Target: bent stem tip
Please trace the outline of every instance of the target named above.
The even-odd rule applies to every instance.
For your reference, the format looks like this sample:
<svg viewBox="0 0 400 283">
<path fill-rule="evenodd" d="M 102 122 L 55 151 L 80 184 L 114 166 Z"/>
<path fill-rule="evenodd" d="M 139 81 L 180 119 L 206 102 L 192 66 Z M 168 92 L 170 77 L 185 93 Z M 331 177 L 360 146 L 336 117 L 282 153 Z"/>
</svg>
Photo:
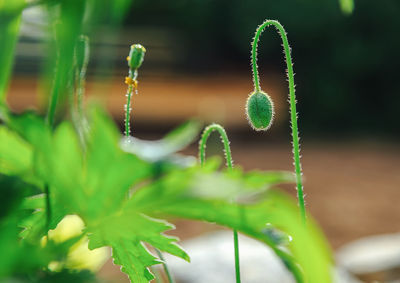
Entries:
<svg viewBox="0 0 400 283">
<path fill-rule="evenodd" d="M 215 123 L 206 127 L 203 132 L 199 145 L 199 157 L 201 166 L 203 166 L 205 162 L 205 158 L 206 144 L 208 139 L 212 132 L 217 131 L 220 136 L 224 146 L 224 150 L 227 166 L 229 170 L 233 170 L 233 162 L 231 154 L 230 143 L 228 137 L 224 128 L 220 125 Z M 240 274 L 239 246 L 238 233 L 236 228 L 233 231 L 234 244 L 235 266 L 236 283 L 241 283 Z"/>
<path fill-rule="evenodd" d="M 258 42 L 261 34 L 265 28 L 271 25 L 276 28 L 282 40 L 287 68 L 287 73 L 289 88 L 289 97 L 290 111 L 292 135 L 293 154 L 296 180 L 296 184 L 300 213 L 303 223 L 306 223 L 306 215 L 302 179 L 302 171 L 300 159 L 300 150 L 299 135 L 297 121 L 296 99 L 295 92 L 293 65 L 291 55 L 291 50 L 288 41 L 286 32 L 282 25 L 277 20 L 266 20 L 257 28 L 252 45 L 252 61 L 253 79 L 255 91 L 261 91 L 259 80 L 257 61 L 257 52 Z"/>
</svg>

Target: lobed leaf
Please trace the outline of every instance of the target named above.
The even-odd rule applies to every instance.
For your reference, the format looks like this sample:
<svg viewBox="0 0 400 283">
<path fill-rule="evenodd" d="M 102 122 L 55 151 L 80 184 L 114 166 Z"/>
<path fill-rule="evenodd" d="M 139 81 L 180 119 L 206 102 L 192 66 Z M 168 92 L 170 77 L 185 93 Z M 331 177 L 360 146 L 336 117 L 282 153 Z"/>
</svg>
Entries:
<svg viewBox="0 0 400 283">
<path fill-rule="evenodd" d="M 254 204 L 240 205 L 223 198 L 215 198 L 215 194 L 200 196 L 194 193 L 194 188 L 199 187 L 196 183 L 207 180 L 207 175 L 199 178 L 197 170 L 186 169 L 170 174 L 157 182 L 150 184 L 144 188 L 137 191 L 127 203 L 125 209 L 139 210 L 148 215 L 156 217 L 179 217 L 216 223 L 240 231 L 269 245 L 284 262 L 297 278 L 298 282 L 308 282 L 312 283 L 331 282 L 331 258 L 328 246 L 316 225 L 310 217 L 306 228 L 302 224 L 297 206 L 288 196 L 273 190 L 268 190 L 260 201 Z M 276 229 L 281 232 L 275 234 L 285 233 L 292 240 L 284 244 L 271 234 L 271 229 Z M 220 183 L 209 182 L 208 186 L 216 191 L 224 188 Z M 225 184 L 230 186 L 236 182 L 240 182 L 227 179 Z"/>
<path fill-rule="evenodd" d="M 121 265 L 124 272 L 128 274 L 132 282 L 147 282 L 154 278 L 148 269 L 149 266 L 160 263 L 143 245 L 143 242 L 150 244 L 153 247 L 182 258 L 189 261 L 189 257 L 184 250 L 176 244 L 178 239 L 174 237 L 164 235 L 162 233 L 168 230 L 174 229 L 174 226 L 164 221 L 155 219 L 134 211 L 128 211 L 119 213 L 106 218 L 95 226 L 88 227 L 87 231 L 89 236 L 89 248 L 92 249 L 104 246 L 111 246 L 113 250 L 113 256 L 115 260 L 115 264 Z"/>
</svg>

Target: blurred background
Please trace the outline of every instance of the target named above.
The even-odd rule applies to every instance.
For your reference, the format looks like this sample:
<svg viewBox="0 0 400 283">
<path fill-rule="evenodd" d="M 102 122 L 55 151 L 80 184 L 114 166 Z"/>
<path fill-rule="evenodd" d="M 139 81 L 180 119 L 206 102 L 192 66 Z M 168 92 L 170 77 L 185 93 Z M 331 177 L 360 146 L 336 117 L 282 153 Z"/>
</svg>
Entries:
<svg viewBox="0 0 400 283">
<path fill-rule="evenodd" d="M 356 1 L 354 12 L 350 14 L 343 13 L 337 0 L 248 0 L 199 0 L 153 1 L 135 0 L 127 11 L 125 20 L 118 25 L 99 24 L 91 38 L 91 60 L 89 66 L 87 88 L 88 96 L 102 100 L 122 128 L 126 87 L 123 80 L 128 71 L 126 60 L 130 44 L 141 43 L 147 50 L 145 60 L 139 72 L 139 94 L 133 99 L 133 135 L 142 138 L 156 139 L 187 119 L 195 117 L 207 123 L 218 122 L 225 126 L 230 137 L 234 161 L 247 169 L 292 170 L 291 141 L 287 98 L 288 92 L 280 37 L 273 29 L 267 29 L 261 37 L 258 57 L 261 86 L 274 100 L 276 107 L 276 121 L 267 133 L 255 133 L 247 124 L 244 109 L 247 96 L 253 89 L 250 61 L 250 44 L 257 26 L 267 19 L 278 19 L 287 30 L 294 63 L 307 207 L 320 224 L 334 249 L 360 237 L 377 234 L 398 232 L 400 227 L 400 146 L 400 125 L 398 115 L 400 100 L 400 85 L 397 81 L 400 67 L 400 16 L 400 4 L 399 0 L 371 1 Z M 46 13 L 36 6 L 24 12 L 21 34 L 17 46 L 15 67 L 8 98 L 11 108 L 17 112 L 30 108 L 44 109 L 45 102 L 41 94 L 40 71 L 46 68 L 45 59 L 48 54 L 47 44 L 48 38 Z M 178 223 L 177 235 L 189 238 L 213 228 L 206 225 L 195 226 L 187 222 Z M 210 154 L 218 154 L 222 148 L 215 137 L 215 145 L 210 146 Z M 292 195 L 296 194 L 293 184 L 283 188 Z M 193 145 L 186 153 L 196 154 L 197 145 Z"/>
</svg>

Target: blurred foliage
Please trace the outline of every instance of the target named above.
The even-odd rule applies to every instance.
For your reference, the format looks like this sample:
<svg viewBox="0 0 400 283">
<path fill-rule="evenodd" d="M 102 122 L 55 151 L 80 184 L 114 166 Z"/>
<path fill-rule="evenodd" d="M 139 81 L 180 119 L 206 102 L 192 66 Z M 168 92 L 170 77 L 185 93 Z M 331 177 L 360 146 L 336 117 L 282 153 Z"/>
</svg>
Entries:
<svg viewBox="0 0 400 283">
<path fill-rule="evenodd" d="M 14 233 L 9 238 L 16 241 L 20 238 L 37 249 L 41 247 L 48 252 L 45 259 L 35 260 L 35 264 L 53 271 L 55 261 L 59 262 L 67 256 L 76 240 L 67 241 L 57 245 L 37 245 L 47 233 L 46 226 L 54 230 L 67 215 L 77 215 L 84 221 L 84 232 L 89 238 L 89 248 L 94 249 L 105 246 L 112 246 L 115 263 L 121 265 L 133 282 L 147 282 L 153 278 L 147 267 L 161 262 L 141 245 L 145 242 L 161 250 L 189 260 L 189 256 L 176 244 L 177 239 L 163 234 L 166 230 L 174 229 L 172 225 L 156 218 L 172 216 L 215 222 L 235 229 L 264 242 L 271 247 L 293 273 L 298 282 L 330 282 L 331 260 L 328 247 L 312 219 L 305 228 L 299 220 L 298 208 L 292 200 L 283 194 L 265 190 L 279 183 L 293 181 L 293 175 L 285 172 L 254 172 L 244 173 L 239 167 L 232 171 L 218 171 L 221 162 L 209 162 L 203 169 L 198 165 L 192 165 L 186 168 L 172 164 L 159 168 L 159 162 L 169 163 L 168 159 L 151 163 L 141 160 L 135 155 L 121 151 L 119 145 L 121 136 L 115 126 L 103 112 L 94 107 L 88 116 L 91 124 L 85 152 L 80 146 L 78 135 L 69 122 L 63 122 L 52 133 L 41 118 L 32 114 L 11 116 L 7 128 L 3 126 L 0 131 L 2 142 L 25 150 L 9 153 L 8 146 L 0 148 L 0 162 L 3 173 L 20 172 L 20 177 L 9 177 L 2 187 L 5 193 L 13 187 L 29 191 L 7 199 L 9 206 L 15 206 L 18 212 L 34 209 L 34 214 L 26 213 L 14 223 Z M 198 127 L 195 122 L 181 127 L 164 139 L 180 141 Z M 49 226 L 46 225 L 46 198 L 38 194 L 43 188 L 34 186 L 45 183 L 50 188 L 51 214 Z M 277 241 L 266 228 L 282 231 L 296 240 L 288 242 Z M 4 276 L 14 275 L 15 265 L 4 270 Z M 25 179 L 26 171 L 34 171 L 35 178 Z M 245 200 L 242 204 L 233 204 L 232 199 Z M 10 250 L 20 255 L 20 250 L 14 245 Z M 10 208 L 6 208 L 6 220 L 10 218 Z M 26 265 L 17 258 L 15 264 Z M 26 154 L 30 159 L 21 159 L 22 154 Z M 24 229 L 18 234 L 17 224 Z"/>
<path fill-rule="evenodd" d="M 4 1 L 0 1 L 0 37 L 2 41 L 2 44 L 0 44 L 0 60 L 2 68 L 2 72 L 0 72 L 0 106 L 4 104 L 5 100 L 5 96 L 7 89 L 7 84 L 10 76 L 12 61 L 13 63 L 15 45 L 18 37 L 18 33 L 21 15 L 23 9 L 25 5 L 25 1 L 21 0 L 10 1 L 6 1 L 2 0 Z"/>
<path fill-rule="evenodd" d="M 249 70 L 242 75 L 250 77 L 250 68 L 248 64 L 250 40 L 254 35 L 255 28 L 266 18 L 279 20 L 288 32 L 288 37 L 293 50 L 295 77 L 301 128 L 309 134 L 365 134 L 370 135 L 374 134 L 399 135 L 400 127 L 396 117 L 397 107 L 400 102 L 400 85 L 396 83 L 400 59 L 400 39 L 396 35 L 400 26 L 400 2 L 396 0 L 389 0 L 381 2 L 371 1 L 354 1 L 355 9 L 351 15 L 342 12 L 339 3 L 347 12 L 350 8 L 352 1 L 319 0 L 286 0 L 282 1 L 264 0 L 241 1 L 237 0 L 203 1 L 193 0 L 179 0 L 171 2 L 138 0 L 134 4 L 126 23 L 135 27 L 142 26 L 161 26 L 181 32 L 188 50 L 182 67 L 186 70 L 212 72 L 219 68 L 225 71 L 239 65 L 240 71 Z M 267 30 L 261 39 L 259 49 L 259 60 L 261 80 L 264 75 L 263 69 L 273 70 L 281 74 L 283 84 L 285 68 L 281 47 L 276 33 Z"/>
<path fill-rule="evenodd" d="M 144 283 L 154 278 L 148 267 L 161 263 L 143 244 L 188 260 L 190 256 L 177 245 L 178 239 L 163 233 L 175 227 L 162 218 L 180 217 L 217 223 L 240 231 L 269 245 L 292 273 L 298 282 L 318 283 L 331 281 L 332 260 L 329 248 L 317 226 L 310 217 L 306 227 L 300 221 L 298 209 L 291 198 L 270 188 L 278 184 L 293 181 L 293 174 L 286 172 L 244 172 L 239 166 L 231 171 L 220 171 L 220 162 L 214 160 L 201 167 L 191 160 L 176 153 L 196 138 L 200 129 L 199 122 L 188 122 L 159 141 L 151 142 L 131 138 L 123 139 L 114 122 L 98 106 L 85 109 L 85 114 L 73 123 L 62 117 L 62 108 L 75 107 L 66 103 L 68 95 L 74 96 L 74 51 L 82 34 L 89 35 L 99 22 L 117 26 L 128 11 L 129 1 L 53 0 L 34 2 L 18 1 L 8 4 L 0 0 L 2 20 L 0 31 L 11 42 L 1 49 L 0 63 L 5 75 L 0 78 L 0 90 L 5 92 L 12 63 L 14 44 L 18 34 L 18 22 L 22 9 L 28 5 L 44 4 L 50 16 L 50 38 L 46 78 L 50 97 L 49 111 L 46 119 L 34 112 L 18 114 L 11 113 L 6 104 L 0 104 L 0 281 L 43 282 L 96 282 L 94 273 L 107 255 L 87 251 L 107 246 L 112 248 L 114 263 L 120 265 L 134 283 Z M 88 129 L 81 133 L 74 123 L 84 123 L 88 118 Z M 60 117 L 54 124 L 57 113 Z"/>
</svg>

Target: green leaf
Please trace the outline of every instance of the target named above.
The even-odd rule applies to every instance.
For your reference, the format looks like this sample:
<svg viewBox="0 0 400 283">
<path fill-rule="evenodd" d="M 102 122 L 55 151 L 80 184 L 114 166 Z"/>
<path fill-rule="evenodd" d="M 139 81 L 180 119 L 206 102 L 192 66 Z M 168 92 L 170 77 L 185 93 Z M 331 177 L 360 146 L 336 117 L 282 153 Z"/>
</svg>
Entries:
<svg viewBox="0 0 400 283">
<path fill-rule="evenodd" d="M 220 182 L 209 181 L 207 176 L 199 176 L 199 170 L 192 168 L 174 172 L 156 182 L 136 191 L 127 204 L 125 210 L 131 209 L 156 217 L 173 217 L 186 218 L 220 224 L 242 232 L 267 244 L 272 248 L 294 274 L 299 282 L 317 283 L 322 282 L 331 282 L 331 258 L 330 251 L 322 235 L 313 220 L 309 217 L 306 229 L 300 220 L 299 210 L 294 201 L 284 194 L 271 190 L 266 191 L 261 200 L 254 204 L 234 204 L 230 199 L 216 198 L 214 193 L 207 194 L 200 196 L 194 192 L 199 186 L 198 182 L 205 182 L 205 186 L 210 186 L 209 191 L 225 189 L 220 183 L 230 186 L 236 186 L 241 183 L 240 180 L 234 180 L 221 176 Z M 287 242 L 282 248 L 282 242 L 277 240 L 271 233 L 271 228 L 276 229 L 280 233 L 284 233 L 293 241 Z"/>
<path fill-rule="evenodd" d="M 29 178 L 25 178 L 25 181 L 28 181 L 38 186 L 43 188 L 43 182 L 48 174 L 46 167 L 46 163 L 49 163 L 49 160 L 46 160 L 48 152 L 51 152 L 51 133 L 49 128 L 45 124 L 42 118 L 31 112 L 27 112 L 20 115 L 11 115 L 7 123 L 7 126 L 14 131 L 24 140 L 29 144 L 33 151 L 31 174 Z"/>
<path fill-rule="evenodd" d="M 260 200 L 262 195 L 269 189 L 278 184 L 295 182 L 295 177 L 292 172 L 278 171 L 266 171 L 268 172 L 256 171 L 244 172 L 239 166 L 232 169 L 225 169 L 224 171 L 220 172 L 204 171 L 204 168 L 196 170 L 200 173 L 194 176 L 195 180 L 190 190 L 190 195 L 202 198 L 232 199 L 237 202 L 246 203 L 256 202 Z"/>
<path fill-rule="evenodd" d="M 148 270 L 148 267 L 160 263 L 155 257 L 151 255 L 141 243 L 135 243 L 131 241 L 121 241 L 113 244 L 113 252 L 114 264 L 122 266 L 121 270 L 129 276 L 131 282 L 146 283 L 150 282 L 154 278 L 153 274 Z"/>
<path fill-rule="evenodd" d="M 35 118 L 26 116 L 13 119 L 12 126 L 23 133 L 25 138 L 34 144 L 35 151 L 35 167 L 44 183 L 49 184 L 51 200 L 59 205 L 57 209 L 65 214 L 76 214 L 82 217 L 85 221 L 93 221 L 104 215 L 108 215 L 119 209 L 129 190 L 135 183 L 148 177 L 151 171 L 150 166 L 132 154 L 124 153 L 118 146 L 120 135 L 111 120 L 98 109 L 93 110 L 90 117 L 91 127 L 88 138 L 87 148 L 85 152 L 81 149 L 78 136 L 69 122 L 62 123 L 56 130 L 52 138 L 45 124 L 37 123 Z M 24 124 L 31 124 L 23 130 L 18 128 Z"/>
<path fill-rule="evenodd" d="M 121 135 L 111 120 L 102 111 L 97 108 L 93 108 L 90 117 L 91 127 L 89 135 L 84 170 L 82 178 L 84 186 L 84 190 L 88 199 L 86 204 L 89 208 L 88 217 L 98 218 L 101 215 L 109 215 L 120 208 L 122 203 L 126 198 L 128 191 L 137 183 L 149 177 L 152 170 L 151 166 L 134 155 L 123 152 L 119 146 Z"/>
<path fill-rule="evenodd" d="M 174 229 L 174 226 L 164 221 L 155 219 L 131 210 L 127 212 L 122 212 L 103 219 L 97 226 L 88 227 L 89 244 L 89 248 L 92 249 L 104 246 L 111 246 L 113 249 L 113 256 L 115 260 L 115 264 L 121 265 L 124 272 L 128 274 L 132 282 L 147 282 L 154 278 L 148 269 L 149 266 L 160 263 L 155 257 L 146 250 L 142 243 L 144 242 L 149 244 L 153 247 L 182 258 L 189 261 L 189 256 L 176 244 L 177 238 L 161 234 L 168 230 Z"/>
<path fill-rule="evenodd" d="M 0 36 L 2 43 L 0 46 L 0 65 L 2 69 L 0 73 L 0 105 L 6 104 L 6 94 L 9 80 L 14 59 L 14 53 L 15 47 L 18 37 L 19 28 L 21 19 L 22 8 L 26 5 L 25 1 L 21 0 L 15 0 L 11 1 L 0 1 Z"/>
<path fill-rule="evenodd" d="M 152 162 L 161 160 L 166 159 L 175 153 L 183 149 L 193 142 L 197 137 L 201 130 L 201 124 L 197 121 L 193 120 L 185 123 L 180 126 L 169 133 L 163 138 L 159 140 L 155 141 L 147 141 L 132 137 L 126 138 L 122 141 L 122 148 L 126 151 L 135 154 L 148 161 Z"/>
<path fill-rule="evenodd" d="M 0 126 L 0 141 L 1 139 L 0 148 L 0 173 L 11 175 L 15 174 L 15 175 L 24 173 L 32 168 L 33 151 L 31 145 L 25 141 L 15 133 L 3 126 Z"/>
</svg>

